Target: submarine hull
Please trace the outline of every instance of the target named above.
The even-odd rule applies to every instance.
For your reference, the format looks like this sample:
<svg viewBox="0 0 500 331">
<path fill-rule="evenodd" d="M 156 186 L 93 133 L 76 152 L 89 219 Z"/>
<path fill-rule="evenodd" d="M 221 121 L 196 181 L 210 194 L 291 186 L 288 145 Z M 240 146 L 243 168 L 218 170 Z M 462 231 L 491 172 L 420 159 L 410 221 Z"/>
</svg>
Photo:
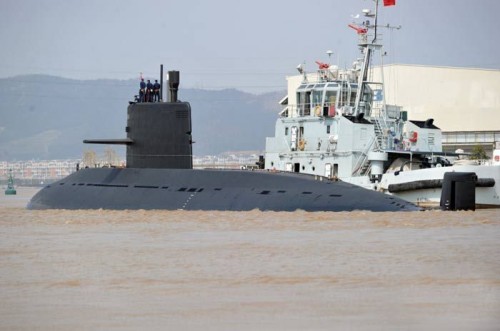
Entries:
<svg viewBox="0 0 500 331">
<path fill-rule="evenodd" d="M 330 181 L 325 178 L 293 173 L 281 173 L 261 171 L 229 170 L 156 169 L 132 168 L 92 168 L 81 170 L 59 181 L 45 187 L 34 196 L 28 205 L 28 209 L 87 209 L 134 210 L 139 209 L 152 210 L 156 209 L 169 210 L 208 210 L 241 211 L 257 209 L 265 211 L 292 211 L 296 210 L 315 211 L 348 211 L 359 210 L 382 211 L 411 211 L 420 210 L 416 206 L 401 199 L 365 189 L 343 182 Z"/>
</svg>

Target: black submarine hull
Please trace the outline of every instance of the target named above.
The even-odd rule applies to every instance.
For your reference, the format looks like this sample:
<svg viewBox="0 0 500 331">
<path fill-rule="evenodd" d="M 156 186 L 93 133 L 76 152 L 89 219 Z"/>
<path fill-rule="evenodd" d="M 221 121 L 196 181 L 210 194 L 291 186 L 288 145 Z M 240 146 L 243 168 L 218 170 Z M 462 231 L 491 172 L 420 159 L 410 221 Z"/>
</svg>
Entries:
<svg viewBox="0 0 500 331">
<path fill-rule="evenodd" d="M 262 171 L 230 170 L 155 169 L 133 168 L 92 168 L 81 170 L 59 181 L 45 187 L 34 196 L 28 205 L 28 209 L 75 209 L 146 210 L 202 210 L 243 211 L 257 209 L 265 211 L 343 211 L 366 210 L 383 212 L 388 211 L 411 211 L 420 210 L 417 206 L 398 198 L 365 189 L 340 181 L 330 181 L 325 178 L 293 173 L 281 173 Z"/>
</svg>

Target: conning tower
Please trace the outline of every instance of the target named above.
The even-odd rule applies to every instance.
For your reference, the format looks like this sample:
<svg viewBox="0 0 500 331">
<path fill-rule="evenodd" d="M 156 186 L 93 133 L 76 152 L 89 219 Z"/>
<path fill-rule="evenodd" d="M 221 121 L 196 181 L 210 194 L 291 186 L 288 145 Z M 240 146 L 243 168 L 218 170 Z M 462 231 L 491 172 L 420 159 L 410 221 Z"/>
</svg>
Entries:
<svg viewBox="0 0 500 331">
<path fill-rule="evenodd" d="M 177 95 L 180 79 L 179 71 L 168 71 L 169 98 L 167 102 L 130 102 L 127 111 L 126 139 L 108 139 L 84 140 L 84 143 L 105 144 L 117 144 L 126 145 L 126 167 L 129 168 L 192 169 L 192 141 L 191 108 L 189 103 L 179 101 Z"/>
</svg>

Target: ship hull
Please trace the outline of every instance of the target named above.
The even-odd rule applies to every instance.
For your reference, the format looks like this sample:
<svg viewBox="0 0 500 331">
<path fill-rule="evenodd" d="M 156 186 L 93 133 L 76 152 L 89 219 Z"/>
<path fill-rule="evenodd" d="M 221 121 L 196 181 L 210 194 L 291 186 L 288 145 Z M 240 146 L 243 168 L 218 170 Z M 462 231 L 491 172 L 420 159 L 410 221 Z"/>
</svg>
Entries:
<svg viewBox="0 0 500 331">
<path fill-rule="evenodd" d="M 130 209 L 197 210 L 216 210 L 239 211 L 251 210 L 288 211 L 302 210 L 309 211 L 351 211 L 355 210 L 386 211 L 409 211 L 420 210 L 416 206 L 396 197 L 386 195 L 343 182 L 328 181 L 322 177 L 300 174 L 263 171 L 195 170 L 187 169 L 91 168 L 81 170 L 57 182 L 45 187 L 34 196 L 28 205 L 28 209 L 99 209 L 122 210 Z"/>
</svg>

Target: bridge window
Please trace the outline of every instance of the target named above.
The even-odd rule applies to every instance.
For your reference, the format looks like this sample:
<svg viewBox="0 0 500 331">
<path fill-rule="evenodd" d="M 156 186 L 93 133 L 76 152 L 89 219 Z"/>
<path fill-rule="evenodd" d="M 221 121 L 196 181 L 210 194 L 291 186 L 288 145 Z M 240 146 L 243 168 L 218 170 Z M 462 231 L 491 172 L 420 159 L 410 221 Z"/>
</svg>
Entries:
<svg viewBox="0 0 500 331">
<path fill-rule="evenodd" d="M 313 102 L 313 107 L 319 106 L 321 105 L 323 90 L 314 90 L 313 93 L 313 97 L 312 104 Z"/>
<path fill-rule="evenodd" d="M 349 100 L 348 99 L 349 95 L 348 91 L 349 92 L 348 86 L 345 82 L 342 86 L 340 96 L 339 108 L 340 107 L 347 105 L 348 105 Z"/>
<path fill-rule="evenodd" d="M 336 99 L 337 91 L 326 91 L 325 98 L 325 102 L 324 107 L 330 108 L 331 107 L 336 107 Z"/>
<path fill-rule="evenodd" d="M 351 94 L 349 102 L 349 105 L 353 107 L 355 106 L 356 95 L 356 91 L 352 91 Z"/>
</svg>

